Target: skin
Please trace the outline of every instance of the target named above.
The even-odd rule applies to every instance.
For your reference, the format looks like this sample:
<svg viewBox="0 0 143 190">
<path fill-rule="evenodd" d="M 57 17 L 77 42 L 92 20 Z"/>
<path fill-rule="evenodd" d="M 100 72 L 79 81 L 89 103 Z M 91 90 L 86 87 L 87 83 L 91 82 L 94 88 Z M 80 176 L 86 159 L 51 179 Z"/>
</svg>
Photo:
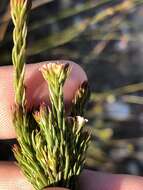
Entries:
<svg viewBox="0 0 143 190">
<path fill-rule="evenodd" d="M 0 68 L 0 88 L 1 86 L 0 93 L 0 139 L 5 139 L 5 138 L 9 139 L 17 137 L 16 136 L 14 129 L 12 125 L 12 108 L 14 104 L 14 100 L 13 81 L 13 77 L 12 66 L 3 66 L 1 67 Z M 45 62 L 44 62 L 36 64 L 31 64 L 26 66 L 25 82 L 26 88 L 27 109 L 30 110 L 33 106 L 35 109 L 39 107 L 40 103 L 44 102 L 48 104 L 49 104 L 49 97 L 48 86 L 39 70 L 41 68 L 42 64 L 47 64 L 48 62 L 49 61 Z M 64 89 L 64 96 L 67 112 L 71 101 L 74 96 L 75 91 L 77 90 L 81 83 L 88 79 L 87 78 L 85 72 L 76 64 L 70 61 L 62 61 L 60 62 L 66 63 L 66 62 L 71 64 L 72 68 L 71 73 L 68 80 L 65 82 Z"/>
<path fill-rule="evenodd" d="M 143 178 L 135 176 L 111 174 L 96 172 L 89 170 L 84 170 L 79 177 L 78 184 L 79 190 L 143 190 Z M 15 132 L 12 126 L 12 119 L 11 110 L 14 103 L 14 94 L 12 86 L 12 66 L 1 66 L 0 69 L 0 88 L 1 86 L 0 95 L 0 139 L 8 139 L 15 138 L 16 136 Z M 42 77 L 42 76 L 38 69 L 42 65 L 49 62 L 42 62 L 44 63 L 32 64 L 26 67 L 26 73 L 25 82 L 27 90 L 26 96 L 27 98 L 27 109 L 31 109 L 32 107 L 37 108 L 42 101 L 49 103 L 47 85 Z M 0 190 L 32 190 L 32 186 L 28 183 L 23 175 L 17 166 L 14 162 L 0 162 Z M 84 80 L 87 80 L 86 74 L 79 66 L 72 62 L 67 61 L 71 64 L 72 68 L 71 74 L 64 87 L 64 92 L 66 107 L 67 112 L 69 107 L 72 99 L 76 90 Z M 64 190 L 64 188 L 47 188 L 47 190 Z M 66 60 L 61 62 L 67 62 Z"/>
</svg>

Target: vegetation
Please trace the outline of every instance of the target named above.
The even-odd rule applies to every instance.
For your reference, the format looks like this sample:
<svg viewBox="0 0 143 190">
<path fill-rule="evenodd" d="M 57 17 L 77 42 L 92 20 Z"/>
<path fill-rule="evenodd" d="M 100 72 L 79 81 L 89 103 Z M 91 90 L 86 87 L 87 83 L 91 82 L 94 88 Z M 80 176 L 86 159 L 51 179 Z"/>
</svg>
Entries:
<svg viewBox="0 0 143 190">
<path fill-rule="evenodd" d="M 13 38 L 14 45 L 12 53 L 12 58 L 14 69 L 15 108 L 13 114 L 13 124 L 15 128 L 17 136 L 18 146 L 16 143 L 13 149 L 15 157 L 21 169 L 29 181 L 36 190 L 41 190 L 47 187 L 66 187 L 75 190 L 76 178 L 82 170 L 85 159 L 85 154 L 90 136 L 87 132 L 82 130 L 87 120 L 82 117 L 84 106 L 87 97 L 88 83 L 85 81 L 78 90 L 73 101 L 71 113 L 67 117 L 65 110 L 63 94 L 63 88 L 65 81 L 68 77 L 72 68 L 69 64 L 51 62 L 47 65 L 43 65 L 41 69 L 42 74 L 48 85 L 50 96 L 51 107 L 43 103 L 37 112 L 33 113 L 34 117 L 26 110 L 26 91 L 24 81 L 25 69 L 27 26 L 27 18 L 31 5 L 31 1 L 27 0 L 11 0 L 11 14 L 14 25 Z"/>
<path fill-rule="evenodd" d="M 70 59 L 82 65 L 87 72 L 91 89 L 91 99 L 86 114 L 90 121 L 88 125 L 92 132 L 92 142 L 88 152 L 86 166 L 94 169 L 125 173 L 142 174 L 142 160 L 140 156 L 143 143 L 141 134 L 142 130 L 142 99 L 143 81 L 141 49 L 142 49 L 141 39 L 142 33 L 142 14 L 141 16 L 143 0 L 125 0 L 121 1 L 105 0 L 75 1 L 69 0 L 65 1 L 45 0 L 33 0 L 32 12 L 29 21 L 29 29 L 27 55 L 27 62 L 37 62 L 49 59 Z M 0 45 L 1 65 L 11 64 L 11 59 L 10 55 L 12 47 L 11 25 L 8 0 L 0 1 L 0 15 L 2 19 L 0 21 Z M 113 106 L 117 103 L 126 105 L 118 112 L 123 112 L 125 107 L 129 109 L 128 116 L 123 118 L 115 117 L 111 117 L 112 113 L 108 108 Z M 130 165 L 137 169 L 132 170 Z M 119 154 L 123 152 L 126 154 Z"/>
</svg>

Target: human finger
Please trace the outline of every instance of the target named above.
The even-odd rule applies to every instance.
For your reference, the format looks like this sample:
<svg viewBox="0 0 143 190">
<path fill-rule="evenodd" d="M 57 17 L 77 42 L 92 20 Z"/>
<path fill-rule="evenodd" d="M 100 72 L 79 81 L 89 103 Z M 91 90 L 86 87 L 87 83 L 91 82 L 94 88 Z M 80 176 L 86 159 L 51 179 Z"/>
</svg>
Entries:
<svg viewBox="0 0 143 190">
<path fill-rule="evenodd" d="M 41 102 L 49 103 L 49 100 L 47 84 L 43 78 L 43 77 L 39 69 L 42 65 L 43 64 L 48 64 L 49 62 L 64 63 L 68 63 L 70 64 L 72 68 L 71 73 L 69 77 L 70 78 L 66 80 L 64 87 L 64 94 L 65 104 L 70 106 L 70 103 L 75 93 L 75 92 L 78 88 L 87 78 L 85 73 L 81 67 L 73 62 L 69 61 L 46 61 L 41 63 L 35 64 L 31 64 L 26 66 L 25 82 L 26 88 L 26 93 L 27 105 L 28 109 L 33 108 L 31 107 L 37 108 Z M 0 69 L 0 139 L 6 139 L 15 138 L 16 136 L 14 129 L 12 125 L 12 112 L 11 108 L 14 104 L 14 100 L 13 81 L 13 74 L 12 70 L 13 70 L 12 66 L 1 66 Z"/>
<path fill-rule="evenodd" d="M 110 174 L 107 173 L 97 172 L 89 170 L 84 170 L 80 176 L 78 181 L 79 189 L 82 190 L 141 190 L 143 187 L 143 177 L 134 176 L 128 175 Z"/>
<path fill-rule="evenodd" d="M 33 188 L 32 186 L 26 179 L 23 175 L 18 167 L 14 162 L 0 162 L 0 190 L 33 190 Z M 54 187 L 52 188 L 46 188 L 43 190 L 68 190 L 70 189 Z"/>
<path fill-rule="evenodd" d="M 27 182 L 25 178 L 21 173 L 19 169 L 14 163 L 10 162 L 0 162 L 0 190 L 32 190 L 30 183 Z"/>
<path fill-rule="evenodd" d="M 96 172 L 89 170 L 84 170 L 81 174 L 78 180 L 78 190 L 141 190 L 143 186 L 143 177 L 132 176 L 128 175 L 107 174 L 107 173 Z M 12 162 L 0 162 L 0 189 L 3 190 L 32 190 L 32 186 L 26 179 L 23 175 L 18 167 Z M 47 190 L 53 190 L 48 188 Z M 59 189 L 58 189 L 56 190 L 61 190 Z"/>
</svg>

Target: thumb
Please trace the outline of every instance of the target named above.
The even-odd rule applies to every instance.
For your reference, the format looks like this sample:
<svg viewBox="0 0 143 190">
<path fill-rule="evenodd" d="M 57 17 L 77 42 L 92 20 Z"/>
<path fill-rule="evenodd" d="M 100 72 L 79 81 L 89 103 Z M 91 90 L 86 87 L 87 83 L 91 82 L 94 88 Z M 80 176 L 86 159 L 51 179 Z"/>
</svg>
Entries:
<svg viewBox="0 0 143 190">
<path fill-rule="evenodd" d="M 69 63 L 72 67 L 72 69 L 69 77 L 66 81 L 64 87 L 64 96 L 65 104 L 69 106 L 71 101 L 74 96 L 75 92 L 81 84 L 83 82 L 88 79 L 87 78 L 85 72 L 82 70 L 80 66 L 70 61 L 48 61 L 40 63 L 27 65 L 26 66 L 25 82 L 26 88 L 26 95 L 28 110 L 32 107 L 37 108 L 41 102 L 45 102 L 47 105 L 49 102 L 49 94 L 47 84 L 42 75 L 39 69 L 42 65 L 43 64 L 48 64 L 49 62 L 64 63 Z M 1 67 L 0 68 L 0 139 L 4 139 L 15 138 L 16 136 L 14 129 L 12 126 L 12 113 L 11 108 L 14 104 L 14 100 L 13 81 L 13 70 L 12 66 L 3 66 Z"/>
</svg>

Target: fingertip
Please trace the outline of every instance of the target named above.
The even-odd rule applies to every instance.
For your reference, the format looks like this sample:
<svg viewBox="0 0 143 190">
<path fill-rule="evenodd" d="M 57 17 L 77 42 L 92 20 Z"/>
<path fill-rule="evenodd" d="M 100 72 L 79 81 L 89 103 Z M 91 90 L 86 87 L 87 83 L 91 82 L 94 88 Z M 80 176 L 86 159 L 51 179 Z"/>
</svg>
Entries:
<svg viewBox="0 0 143 190">
<path fill-rule="evenodd" d="M 66 80 L 64 87 L 64 99 L 66 104 L 70 106 L 71 101 L 74 96 L 75 92 L 82 83 L 86 80 L 87 80 L 87 77 L 85 73 L 81 67 L 77 64 L 71 61 L 63 60 L 59 61 L 46 61 L 39 63 L 26 65 L 25 83 L 26 87 L 26 93 L 27 105 L 28 109 L 33 108 L 38 108 L 41 102 L 46 102 L 44 103 L 49 104 L 49 94 L 47 84 L 43 78 L 43 77 L 39 69 L 43 64 L 47 64 L 50 62 L 57 63 L 69 63 L 72 67 L 71 73 L 68 80 Z M 0 93 L 0 139 L 3 139 L 8 138 L 6 139 L 15 138 L 16 136 L 15 131 L 13 127 L 12 120 L 12 115 L 11 106 L 14 105 L 14 101 L 13 80 L 13 67 L 11 66 L 1 66 L 0 69 L 0 84 L 1 88 Z"/>
<path fill-rule="evenodd" d="M 106 190 L 141 190 L 143 186 L 143 177 L 127 175 L 111 174 L 107 173 L 97 172 L 89 170 L 84 170 L 81 174 L 78 181 L 79 187 L 79 189 L 86 190 L 97 190 L 95 189 Z"/>
</svg>

